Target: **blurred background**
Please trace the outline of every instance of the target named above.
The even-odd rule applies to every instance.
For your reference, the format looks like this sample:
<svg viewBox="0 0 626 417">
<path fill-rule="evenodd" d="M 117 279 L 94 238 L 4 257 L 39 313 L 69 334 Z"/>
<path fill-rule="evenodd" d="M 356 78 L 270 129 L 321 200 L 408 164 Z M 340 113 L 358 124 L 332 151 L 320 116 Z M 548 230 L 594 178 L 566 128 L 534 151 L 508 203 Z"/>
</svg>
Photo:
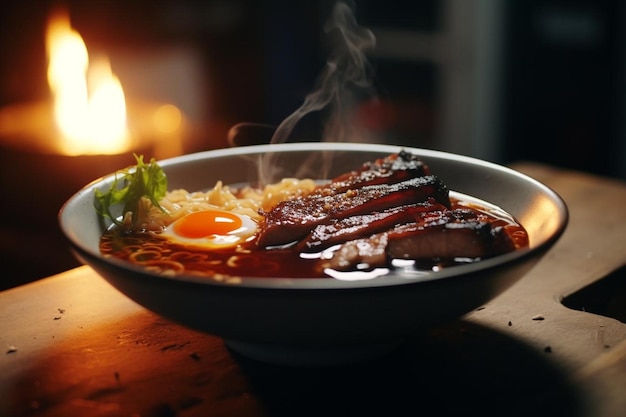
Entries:
<svg viewBox="0 0 626 417">
<path fill-rule="evenodd" d="M 159 158 L 228 146 L 228 129 L 239 121 L 278 124 L 301 105 L 306 95 L 313 91 L 332 49 L 332 40 L 324 31 L 335 1 L 241 0 L 75 1 L 59 2 L 33 0 L 1 3 L 0 11 L 0 194 L 2 198 L 0 225 L 1 290 L 78 266 L 57 230 L 56 215 L 63 202 L 79 188 L 97 177 L 132 164 L 132 151 Z M 373 79 L 366 99 L 356 102 L 351 116 L 360 121 L 372 141 L 434 149 L 472 156 L 504 164 L 520 161 L 531 161 L 626 180 L 625 76 L 626 3 L 618 0 L 356 0 L 350 3 L 359 26 L 371 30 L 377 45 L 363 51 Z M 91 61 L 106 57 L 123 90 L 134 141 L 131 150 L 74 154 L 56 143 L 61 135 L 49 115 L 53 99 L 47 73 L 46 33 L 52 10 L 65 8 L 73 29 L 81 35 Z M 321 140 L 320 128 L 314 122 L 298 136 L 303 140 Z"/>
</svg>

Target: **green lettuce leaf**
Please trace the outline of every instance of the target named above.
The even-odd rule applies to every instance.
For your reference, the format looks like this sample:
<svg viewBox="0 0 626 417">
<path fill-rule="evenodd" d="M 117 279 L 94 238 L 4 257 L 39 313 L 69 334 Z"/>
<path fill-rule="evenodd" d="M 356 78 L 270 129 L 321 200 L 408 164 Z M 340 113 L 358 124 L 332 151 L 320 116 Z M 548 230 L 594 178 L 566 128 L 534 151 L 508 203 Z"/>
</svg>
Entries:
<svg viewBox="0 0 626 417">
<path fill-rule="evenodd" d="M 140 221 L 136 215 L 139 211 L 139 205 L 143 197 L 148 199 L 152 205 L 164 211 L 159 202 L 165 195 L 167 191 L 167 177 L 153 157 L 149 164 L 144 163 L 143 156 L 134 155 L 137 165 L 116 172 L 114 180 L 109 190 L 105 191 L 95 190 L 95 197 L 94 206 L 99 215 L 112 221 L 119 226 L 134 228 Z M 119 207 L 122 207 L 121 215 L 125 217 L 130 213 L 132 217 L 130 225 L 123 222 L 114 212 L 119 211 Z"/>
</svg>

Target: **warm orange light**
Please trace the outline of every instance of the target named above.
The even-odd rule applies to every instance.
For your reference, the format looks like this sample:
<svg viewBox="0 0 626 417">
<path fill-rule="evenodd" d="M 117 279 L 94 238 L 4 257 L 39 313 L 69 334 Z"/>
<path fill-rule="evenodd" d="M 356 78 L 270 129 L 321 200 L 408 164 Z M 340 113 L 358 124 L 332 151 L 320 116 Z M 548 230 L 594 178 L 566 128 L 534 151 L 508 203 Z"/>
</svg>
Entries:
<svg viewBox="0 0 626 417">
<path fill-rule="evenodd" d="M 163 104 L 154 111 L 153 118 L 153 122 L 156 129 L 160 132 L 165 134 L 175 132 L 181 127 L 182 121 L 182 115 L 180 110 L 175 106 L 171 104 Z"/>
<path fill-rule="evenodd" d="M 102 59 L 90 66 L 87 48 L 80 34 L 71 27 L 67 13 L 58 11 L 51 16 L 48 26 L 46 42 L 48 57 L 48 82 L 54 98 L 54 117 L 61 134 L 59 148 L 66 155 L 93 154 L 115 154 L 128 151 L 130 147 L 130 140 L 126 123 L 126 106 L 124 94 L 120 81 L 112 72 L 108 60 Z"/>
</svg>

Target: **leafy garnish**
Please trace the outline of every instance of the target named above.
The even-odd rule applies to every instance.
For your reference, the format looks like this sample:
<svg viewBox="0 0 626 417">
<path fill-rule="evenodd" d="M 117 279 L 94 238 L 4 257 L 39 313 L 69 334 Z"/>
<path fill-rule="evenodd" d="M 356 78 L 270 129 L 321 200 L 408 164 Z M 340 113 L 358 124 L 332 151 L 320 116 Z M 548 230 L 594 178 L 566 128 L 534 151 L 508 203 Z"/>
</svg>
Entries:
<svg viewBox="0 0 626 417">
<path fill-rule="evenodd" d="M 142 198 L 148 199 L 152 205 L 164 211 L 158 201 L 165 196 L 167 189 L 167 177 L 153 157 L 149 164 L 144 163 L 143 156 L 133 154 L 136 160 L 136 165 L 117 172 L 109 190 L 105 192 L 96 189 L 94 205 L 98 214 L 112 220 L 116 225 L 130 228 L 135 228 L 140 220 L 137 215 Z M 114 214 L 115 208 L 122 205 L 122 214 L 127 221 L 131 217 L 130 225 L 120 219 Z"/>
</svg>

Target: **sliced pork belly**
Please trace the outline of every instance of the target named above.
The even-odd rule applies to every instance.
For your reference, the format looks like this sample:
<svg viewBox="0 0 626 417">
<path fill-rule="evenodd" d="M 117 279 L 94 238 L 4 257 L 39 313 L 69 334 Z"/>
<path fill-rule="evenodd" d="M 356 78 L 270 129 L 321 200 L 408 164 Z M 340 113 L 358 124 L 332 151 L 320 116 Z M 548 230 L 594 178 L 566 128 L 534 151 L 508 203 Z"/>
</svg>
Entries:
<svg viewBox="0 0 626 417">
<path fill-rule="evenodd" d="M 428 221 L 398 226 L 387 232 L 378 233 L 366 238 L 350 241 L 342 245 L 334 254 L 328 266 L 338 270 L 350 270 L 360 265 L 364 267 L 374 267 L 387 265 L 390 259 L 441 260 L 451 260 L 458 258 L 484 259 L 513 250 L 516 247 L 502 226 L 493 226 L 480 214 L 464 208 L 442 212 L 434 212 Z"/>
<path fill-rule="evenodd" d="M 393 207 L 380 212 L 376 212 L 339 219 L 333 219 L 330 223 L 317 225 L 298 245 L 298 251 L 303 252 L 318 252 L 335 245 L 341 244 L 351 240 L 370 236 L 373 234 L 389 230 L 400 224 L 420 222 L 427 216 L 433 217 L 432 211 L 444 211 L 447 207 L 430 200 L 426 202 L 407 206 Z"/>
<path fill-rule="evenodd" d="M 451 260 L 455 258 L 485 259 L 514 249 L 513 245 L 508 238 L 502 227 L 493 227 L 491 223 L 472 221 L 450 222 L 433 230 L 435 232 L 421 230 L 409 227 L 393 230 L 389 235 L 389 243 L 387 250 L 388 258 L 403 259 L 434 259 Z M 502 245 L 506 247 L 503 251 Z"/>
<path fill-rule="evenodd" d="M 265 219 L 257 240 L 257 244 L 262 247 L 285 245 L 304 238 L 318 225 L 325 224 L 337 219 L 383 211 L 389 208 L 422 203 L 430 200 L 450 208 L 450 201 L 447 187 L 436 176 L 423 176 L 410 179 L 399 183 L 370 185 L 337 193 L 331 192 L 319 194 L 313 194 L 306 197 L 283 201 L 264 214 Z"/>
<path fill-rule="evenodd" d="M 430 170 L 417 156 L 405 151 L 402 151 L 396 154 L 392 154 L 384 158 L 377 159 L 376 161 L 364 163 L 360 169 L 349 172 L 334 178 L 330 183 L 320 187 L 320 190 L 330 189 L 335 193 L 344 192 L 350 189 L 355 189 L 370 185 L 398 183 L 412 178 L 430 175 Z"/>
<path fill-rule="evenodd" d="M 360 269 L 371 269 L 377 267 L 382 267 L 388 264 L 387 250 L 388 240 L 388 233 L 379 233 L 368 238 L 353 240 L 343 244 L 330 260 L 323 260 L 324 267 L 340 271 L 346 271 Z"/>
</svg>

